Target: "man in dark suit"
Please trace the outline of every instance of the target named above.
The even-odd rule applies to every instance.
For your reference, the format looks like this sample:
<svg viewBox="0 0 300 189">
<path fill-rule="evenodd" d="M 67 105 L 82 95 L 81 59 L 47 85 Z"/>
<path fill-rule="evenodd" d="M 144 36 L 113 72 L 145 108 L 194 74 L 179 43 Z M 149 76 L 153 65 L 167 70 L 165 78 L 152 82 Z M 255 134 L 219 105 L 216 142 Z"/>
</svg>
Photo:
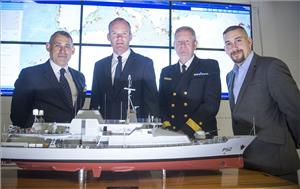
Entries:
<svg viewBox="0 0 300 189">
<path fill-rule="evenodd" d="M 149 115 L 158 117 L 158 95 L 153 64 L 151 59 L 136 53 L 129 48 L 129 44 L 132 39 L 131 26 L 125 19 L 118 17 L 110 22 L 108 29 L 109 29 L 107 37 L 111 44 L 113 51 L 112 55 L 96 62 L 94 69 L 90 109 L 99 109 L 104 119 L 109 120 L 109 119 L 116 120 L 124 120 L 127 118 L 128 96 L 128 92 L 123 88 L 128 87 L 129 80 L 127 78 L 131 77 L 132 88 L 136 89 L 131 94 L 133 106 L 137 107 L 136 111 L 138 120 L 149 116 Z"/>
<path fill-rule="evenodd" d="M 24 128 L 32 126 L 34 120 L 33 109 L 44 110 L 44 120 L 47 122 L 70 122 L 74 117 L 79 109 L 83 106 L 85 99 L 85 78 L 83 74 L 69 67 L 68 68 L 68 63 L 75 50 L 72 38 L 69 33 L 62 31 L 58 31 L 51 35 L 50 42 L 46 44 L 46 48 L 49 53 L 50 59 L 46 63 L 30 67 L 23 69 L 15 83 L 15 88 L 11 105 L 11 115 L 10 115 L 13 125 L 19 126 Z"/>
<path fill-rule="evenodd" d="M 180 130 L 187 134 L 189 137 L 194 138 L 194 133 L 201 131 L 207 132 L 207 137 L 211 137 L 217 134 L 217 130 L 216 115 L 219 109 L 221 94 L 221 89 L 220 72 L 217 60 L 207 59 L 199 59 L 194 53 L 197 46 L 197 42 L 195 33 L 193 29 L 189 27 L 184 26 L 177 29 L 175 33 L 174 42 L 175 50 L 179 57 L 178 63 L 173 65 L 168 66 L 163 69 L 160 76 L 159 95 L 160 109 L 160 113 L 163 123 L 163 127 L 171 129 L 176 131 Z"/>
<path fill-rule="evenodd" d="M 248 36 L 244 28 L 240 26 L 231 26 L 224 31 L 223 36 L 225 43 L 225 51 L 235 63 L 233 70 L 227 75 L 227 80 L 232 118 L 233 130 L 235 135 L 241 135 L 256 134 L 257 138 L 253 142 L 246 150 L 244 154 L 245 158 L 245 167 L 264 171 L 273 175 L 277 175 L 295 182 L 297 182 L 296 170 L 300 168 L 299 158 L 296 151 L 296 146 L 300 148 L 300 94 L 296 84 L 292 77 L 288 68 L 281 60 L 275 58 L 259 56 L 252 51 L 252 40 Z"/>
</svg>

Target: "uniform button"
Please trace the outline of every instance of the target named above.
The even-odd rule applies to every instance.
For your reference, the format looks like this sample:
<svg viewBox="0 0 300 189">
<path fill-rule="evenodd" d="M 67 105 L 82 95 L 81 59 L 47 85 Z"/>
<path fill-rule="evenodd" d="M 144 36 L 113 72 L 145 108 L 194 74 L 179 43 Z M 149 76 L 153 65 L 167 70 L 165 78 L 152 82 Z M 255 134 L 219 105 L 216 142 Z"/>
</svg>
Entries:
<svg viewBox="0 0 300 189">
<path fill-rule="evenodd" d="M 171 95 L 176 96 L 177 95 L 176 92 L 172 92 L 174 93 Z"/>
<path fill-rule="evenodd" d="M 187 91 L 183 91 L 185 92 L 182 94 L 187 95 Z"/>
<path fill-rule="evenodd" d="M 188 116 L 188 114 L 184 114 L 184 117 L 187 118 Z"/>
<path fill-rule="evenodd" d="M 171 115 L 171 118 L 174 119 L 175 117 L 175 115 Z"/>
<path fill-rule="evenodd" d="M 199 122 L 199 125 L 203 125 L 203 122 Z"/>
<path fill-rule="evenodd" d="M 171 104 L 171 107 L 175 107 L 175 104 Z"/>
<path fill-rule="evenodd" d="M 172 130 L 176 130 L 176 126 L 171 127 L 174 129 Z"/>
<path fill-rule="evenodd" d="M 187 105 L 188 107 L 188 103 L 185 102 L 183 105 L 186 107 Z"/>
</svg>

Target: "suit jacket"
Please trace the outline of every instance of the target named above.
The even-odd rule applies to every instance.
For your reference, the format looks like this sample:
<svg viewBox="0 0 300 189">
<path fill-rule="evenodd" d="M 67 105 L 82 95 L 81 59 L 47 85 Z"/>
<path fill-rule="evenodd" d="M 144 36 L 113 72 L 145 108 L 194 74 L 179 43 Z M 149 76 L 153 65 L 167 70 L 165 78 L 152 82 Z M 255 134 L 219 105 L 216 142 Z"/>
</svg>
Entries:
<svg viewBox="0 0 300 189">
<path fill-rule="evenodd" d="M 263 57 L 255 54 L 251 62 L 243 84 L 239 93 L 236 104 L 234 104 L 232 90 L 234 75 L 232 70 L 227 76 L 227 81 L 229 92 L 230 105 L 231 109 L 233 130 L 235 135 L 253 134 L 254 125 L 257 137 L 253 143 L 245 150 L 245 166 L 251 168 L 259 169 L 275 175 L 281 175 L 293 172 L 300 168 L 299 159 L 296 150 L 294 140 L 299 148 L 300 140 L 300 94 L 296 84 L 291 75 L 287 66 L 280 60 L 269 57 Z"/>
<path fill-rule="evenodd" d="M 32 110 L 35 109 L 44 110 L 44 120 L 47 122 L 70 122 L 74 117 L 79 109 L 83 106 L 85 99 L 85 78 L 83 74 L 69 67 L 69 70 L 72 76 L 77 89 L 78 95 L 76 103 L 73 108 L 68 104 L 67 99 L 62 88 L 61 87 L 50 64 L 49 59 L 46 63 L 26 68 L 21 71 L 18 78 L 15 83 L 15 88 L 12 100 L 11 107 L 11 114 L 10 116 L 13 124 L 22 127 L 31 127 L 33 123 L 34 119 L 32 114 Z"/>
<path fill-rule="evenodd" d="M 113 119 L 117 120 L 121 119 L 125 120 L 127 115 L 128 95 L 128 91 L 123 89 L 128 86 L 128 76 L 131 75 L 132 83 L 132 88 L 136 89 L 131 94 L 131 98 L 134 106 L 138 106 L 137 111 L 137 118 L 147 118 L 148 115 L 158 116 L 158 95 L 154 69 L 152 60 L 148 58 L 136 53 L 131 50 L 131 52 L 124 67 L 120 77 L 119 82 L 112 85 L 111 65 L 113 56 L 112 55 L 100 60 L 95 63 L 93 79 L 91 100 L 90 109 L 99 109 L 104 119 Z M 121 115 L 121 105 L 122 107 L 122 118 Z"/>
<path fill-rule="evenodd" d="M 182 74 L 180 71 L 180 67 L 179 63 L 165 67 L 161 72 L 160 79 L 159 99 L 160 105 L 160 114 L 164 124 L 169 121 L 170 125 L 163 125 L 173 130 L 181 130 L 192 137 L 200 126 L 205 132 L 209 132 L 213 135 L 217 135 L 217 130 L 216 115 L 219 109 L 221 94 L 220 70 L 217 61 L 210 59 L 199 59 L 196 55 L 186 72 Z"/>
</svg>

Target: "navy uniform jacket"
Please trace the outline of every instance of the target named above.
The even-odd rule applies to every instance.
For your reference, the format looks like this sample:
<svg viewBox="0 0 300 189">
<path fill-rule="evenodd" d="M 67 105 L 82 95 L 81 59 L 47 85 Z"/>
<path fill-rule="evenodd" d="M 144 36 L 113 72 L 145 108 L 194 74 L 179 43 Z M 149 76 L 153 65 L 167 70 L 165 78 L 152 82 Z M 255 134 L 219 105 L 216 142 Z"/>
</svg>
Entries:
<svg viewBox="0 0 300 189">
<path fill-rule="evenodd" d="M 46 63 L 26 68 L 21 71 L 18 78 L 15 83 L 15 88 L 12 100 L 11 107 L 11 120 L 14 125 L 22 127 L 31 127 L 33 123 L 34 119 L 32 114 L 32 110 L 35 109 L 44 110 L 44 120 L 47 122 L 70 122 L 74 117 L 79 109 L 84 105 L 85 97 L 85 79 L 84 75 L 80 72 L 68 67 L 71 74 L 77 89 L 78 95 L 77 100 L 73 108 L 68 104 L 67 99 L 62 88 L 61 87 L 50 64 L 49 59 Z"/>
<path fill-rule="evenodd" d="M 300 168 L 300 163 L 296 149 L 295 144 L 300 148 L 300 94 L 296 84 L 291 75 L 287 66 L 280 60 L 275 58 L 259 56 L 255 53 L 239 93 L 236 104 L 234 104 L 232 90 L 234 75 L 232 70 L 227 76 L 227 80 L 232 117 L 233 131 L 235 135 L 244 135 L 253 134 L 253 126 L 254 124 L 257 137 L 247 148 L 244 153 L 245 159 L 245 167 L 262 170 L 274 175 L 282 175 L 294 172 Z"/>
<path fill-rule="evenodd" d="M 179 63 L 165 67 L 162 71 L 160 77 L 159 95 L 160 109 L 160 113 L 164 127 L 167 127 L 174 130 L 181 130 L 192 138 L 195 131 L 203 130 L 206 132 L 211 132 L 211 136 L 217 134 L 217 125 L 215 117 L 219 109 L 221 94 L 220 70 L 217 61 L 210 59 L 200 59 L 195 56 L 192 62 L 186 72 L 182 74 L 180 71 L 180 67 Z"/>
<path fill-rule="evenodd" d="M 132 88 L 136 89 L 131 94 L 132 101 L 134 106 L 138 106 L 137 111 L 137 118 L 147 118 L 148 115 L 158 116 L 158 94 L 153 63 L 151 59 L 135 53 L 132 50 L 121 73 L 120 80 L 117 84 L 113 85 L 112 84 L 111 65 L 113 56 L 109 56 L 95 63 L 93 79 L 90 109 L 99 109 L 104 119 L 113 119 L 115 120 L 126 119 L 127 111 L 127 101 L 128 95 L 127 90 L 123 89 L 128 86 L 128 76 L 131 75 L 132 83 Z M 122 119 L 121 116 L 121 105 L 122 107 Z"/>
</svg>

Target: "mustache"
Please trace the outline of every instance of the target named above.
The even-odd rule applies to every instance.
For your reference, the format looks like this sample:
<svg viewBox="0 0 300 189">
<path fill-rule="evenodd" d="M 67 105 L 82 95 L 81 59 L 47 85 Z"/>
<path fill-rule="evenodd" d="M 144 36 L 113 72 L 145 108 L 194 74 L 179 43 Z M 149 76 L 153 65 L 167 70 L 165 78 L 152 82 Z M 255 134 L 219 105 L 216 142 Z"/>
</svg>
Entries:
<svg viewBox="0 0 300 189">
<path fill-rule="evenodd" d="M 233 55 L 243 52 L 241 51 L 243 50 L 239 49 L 234 51 L 230 54 Z"/>
</svg>

